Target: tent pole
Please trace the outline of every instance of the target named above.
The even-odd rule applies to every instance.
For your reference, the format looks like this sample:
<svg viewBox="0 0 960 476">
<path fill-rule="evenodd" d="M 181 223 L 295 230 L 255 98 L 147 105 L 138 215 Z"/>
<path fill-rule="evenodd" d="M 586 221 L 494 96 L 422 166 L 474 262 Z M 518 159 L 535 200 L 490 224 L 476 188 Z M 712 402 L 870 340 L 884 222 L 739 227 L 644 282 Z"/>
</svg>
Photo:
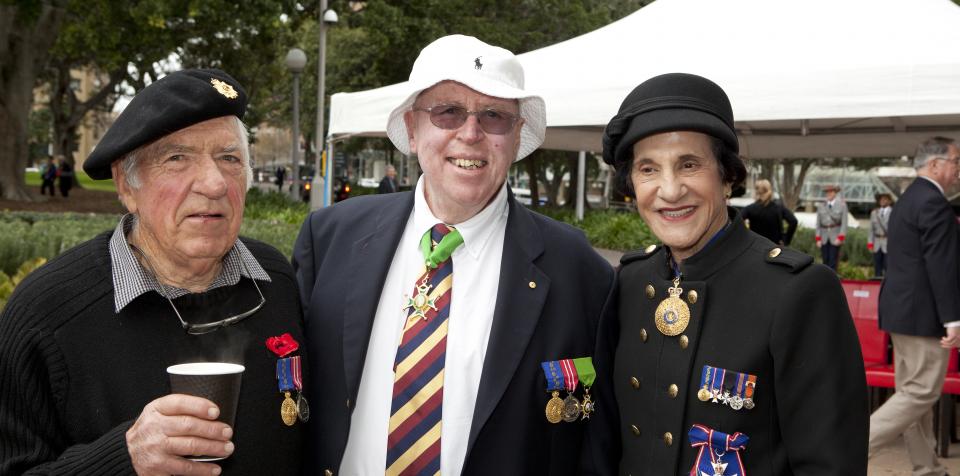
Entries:
<svg viewBox="0 0 960 476">
<path fill-rule="evenodd" d="M 585 189 L 585 182 L 586 154 L 584 150 L 579 151 L 577 177 L 578 178 L 577 185 L 576 217 L 577 221 L 583 221 L 584 215 Z"/>
</svg>

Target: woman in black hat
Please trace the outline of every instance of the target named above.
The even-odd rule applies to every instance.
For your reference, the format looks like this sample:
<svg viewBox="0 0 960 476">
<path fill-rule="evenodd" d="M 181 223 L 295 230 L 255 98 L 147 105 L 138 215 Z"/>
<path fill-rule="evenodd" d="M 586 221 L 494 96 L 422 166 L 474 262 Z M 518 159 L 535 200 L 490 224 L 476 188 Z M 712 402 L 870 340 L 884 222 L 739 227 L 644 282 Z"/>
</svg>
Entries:
<svg viewBox="0 0 960 476">
<path fill-rule="evenodd" d="M 631 92 L 604 131 L 604 161 L 615 166 L 618 178 L 635 200 L 640 215 L 662 244 L 624 255 L 619 272 L 618 315 L 605 321 L 598 344 L 598 375 L 607 374 L 616 399 L 598 404 L 592 437 L 594 444 L 621 449 L 614 454 L 596 450 L 593 459 L 619 461 L 619 474 L 659 476 L 671 474 L 776 476 L 797 475 L 866 475 L 868 417 L 865 378 L 856 333 L 836 274 L 804 254 L 778 246 L 749 231 L 736 211 L 725 205 L 725 197 L 745 179 L 730 103 L 721 87 L 704 78 L 688 74 L 667 74 L 647 80 Z"/>
</svg>

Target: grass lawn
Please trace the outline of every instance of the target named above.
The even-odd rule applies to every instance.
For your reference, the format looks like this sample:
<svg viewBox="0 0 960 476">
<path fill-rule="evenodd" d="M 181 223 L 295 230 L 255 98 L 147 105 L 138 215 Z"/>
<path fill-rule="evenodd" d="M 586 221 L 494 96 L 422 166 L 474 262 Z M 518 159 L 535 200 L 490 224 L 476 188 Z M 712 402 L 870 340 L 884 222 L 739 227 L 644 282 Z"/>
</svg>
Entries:
<svg viewBox="0 0 960 476">
<path fill-rule="evenodd" d="M 77 177 L 80 184 L 84 189 L 92 190 L 114 192 L 116 191 L 115 185 L 112 179 L 104 180 L 92 180 L 87 174 L 82 171 L 77 171 Z M 38 172 L 32 172 L 29 171 L 25 173 L 26 185 L 39 187 L 42 181 Z"/>
</svg>

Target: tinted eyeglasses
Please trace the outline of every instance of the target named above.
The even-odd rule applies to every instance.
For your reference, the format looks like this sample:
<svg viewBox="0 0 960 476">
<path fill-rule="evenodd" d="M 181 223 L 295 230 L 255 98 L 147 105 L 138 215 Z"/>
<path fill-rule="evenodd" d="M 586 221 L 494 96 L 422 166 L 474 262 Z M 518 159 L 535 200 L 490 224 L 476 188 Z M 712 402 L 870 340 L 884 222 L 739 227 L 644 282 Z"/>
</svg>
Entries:
<svg viewBox="0 0 960 476">
<path fill-rule="evenodd" d="M 522 118 L 515 114 L 495 109 L 489 108 L 477 111 L 471 111 L 461 106 L 453 105 L 438 105 L 427 108 L 413 108 L 414 111 L 426 112 L 430 115 L 430 120 L 436 127 L 447 130 L 454 130 L 460 128 L 467 120 L 470 115 L 475 115 L 482 130 L 487 134 L 501 135 L 509 133 Z"/>
</svg>

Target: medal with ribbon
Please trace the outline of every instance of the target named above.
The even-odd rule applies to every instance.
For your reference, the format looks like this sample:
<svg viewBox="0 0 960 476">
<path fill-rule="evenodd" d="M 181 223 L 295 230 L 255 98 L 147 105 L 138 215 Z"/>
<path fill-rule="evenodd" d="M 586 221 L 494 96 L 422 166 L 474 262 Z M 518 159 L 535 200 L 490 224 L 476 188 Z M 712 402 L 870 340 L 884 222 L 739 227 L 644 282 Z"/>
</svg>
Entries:
<svg viewBox="0 0 960 476">
<path fill-rule="evenodd" d="M 562 419 L 566 422 L 575 422 L 580 416 L 581 409 L 580 406 L 580 401 L 575 397 L 575 393 L 579 380 L 576 368 L 572 359 L 564 359 L 559 361 L 564 379 L 565 387 L 567 394 L 563 401 L 563 410 Z"/>
<path fill-rule="evenodd" d="M 302 377 L 301 356 L 295 356 L 291 357 L 292 361 L 293 382 L 297 392 L 296 407 L 298 418 L 305 423 L 309 420 L 310 415 L 309 404 L 303 393 Z"/>
<path fill-rule="evenodd" d="M 695 423 L 689 432 L 690 445 L 694 448 L 700 448 L 694 464 L 690 471 L 689 476 L 746 476 L 743 467 L 740 451 L 744 449 L 746 444 L 750 440 L 747 436 L 739 432 L 729 435 Z"/>
<path fill-rule="evenodd" d="M 551 423 L 558 423 L 562 420 L 563 414 L 563 401 L 559 397 L 559 391 L 565 388 L 564 374 L 558 361 L 541 362 L 546 379 L 546 391 L 551 392 L 551 397 L 547 403 L 545 410 L 546 419 Z"/>
<path fill-rule="evenodd" d="M 749 410 L 754 408 L 755 404 L 753 397 L 756 385 L 757 377 L 754 375 L 748 375 L 747 380 L 745 383 L 744 396 L 743 407 Z"/>
<path fill-rule="evenodd" d="M 715 367 L 704 365 L 701 376 L 701 387 L 697 394 L 699 400 L 705 402 L 722 403 L 729 406 L 734 410 L 747 409 L 752 409 L 755 405 L 753 398 L 756 386 L 757 376 Z"/>
<path fill-rule="evenodd" d="M 297 414 L 296 405 L 291 396 L 291 392 L 294 388 L 292 366 L 293 358 L 283 358 L 277 360 L 276 371 L 279 391 L 284 395 L 284 399 L 281 405 L 281 418 L 284 424 L 291 426 L 297 421 Z"/>
<path fill-rule="evenodd" d="M 305 423 L 309 418 L 309 406 L 303 393 L 302 370 L 301 358 L 299 355 L 288 357 L 299 349 L 299 344 L 288 332 L 279 336 L 269 337 L 266 341 L 266 346 L 278 357 L 275 374 L 277 379 L 279 392 L 284 395 L 280 412 L 283 423 L 288 426 L 292 426 L 298 418 Z M 293 400 L 291 393 L 294 389 L 297 393 L 297 401 Z"/>
<path fill-rule="evenodd" d="M 698 399 L 703 402 L 707 402 L 711 397 L 711 392 L 710 390 L 712 383 L 711 379 L 715 369 L 708 365 L 704 365 L 702 370 L 701 381 L 701 387 L 697 394 Z"/>
<path fill-rule="evenodd" d="M 595 380 L 596 374 L 591 357 L 573 358 L 573 363 L 578 375 L 581 384 L 583 385 L 584 393 L 580 407 L 582 415 L 581 419 L 589 419 L 591 414 L 596 411 L 589 392 Z"/>
</svg>

